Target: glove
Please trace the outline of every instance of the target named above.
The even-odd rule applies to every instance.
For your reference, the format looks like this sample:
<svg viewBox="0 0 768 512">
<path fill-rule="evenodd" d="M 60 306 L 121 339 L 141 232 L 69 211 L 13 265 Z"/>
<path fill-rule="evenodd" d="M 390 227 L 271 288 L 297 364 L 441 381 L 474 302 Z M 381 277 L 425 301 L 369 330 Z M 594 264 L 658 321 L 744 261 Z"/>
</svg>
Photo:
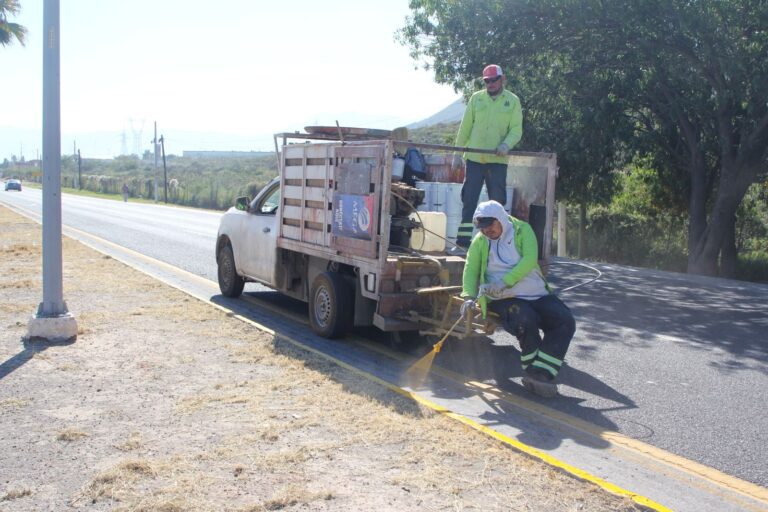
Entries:
<svg viewBox="0 0 768 512">
<path fill-rule="evenodd" d="M 463 160 L 460 155 L 456 154 L 454 154 L 452 158 L 451 169 L 452 171 L 456 171 L 462 168 L 463 166 Z"/>
<path fill-rule="evenodd" d="M 507 156 L 509 149 L 508 145 L 506 143 L 502 143 L 497 147 L 496 151 L 496 155 L 501 156 Z"/>
<path fill-rule="evenodd" d="M 460 313 L 462 317 L 468 316 L 475 309 L 476 303 L 476 299 L 472 298 L 467 298 L 462 304 L 460 309 Z"/>
<path fill-rule="evenodd" d="M 482 284 L 479 288 L 479 295 L 486 296 L 492 298 L 500 298 L 503 294 L 506 287 L 502 285 L 490 284 Z"/>
</svg>

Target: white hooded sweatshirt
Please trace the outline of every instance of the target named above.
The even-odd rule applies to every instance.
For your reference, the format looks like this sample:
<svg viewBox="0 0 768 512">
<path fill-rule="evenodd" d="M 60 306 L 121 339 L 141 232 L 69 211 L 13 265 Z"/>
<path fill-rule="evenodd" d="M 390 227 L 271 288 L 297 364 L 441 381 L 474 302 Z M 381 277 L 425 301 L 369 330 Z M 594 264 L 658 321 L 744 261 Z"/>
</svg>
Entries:
<svg viewBox="0 0 768 512">
<path fill-rule="evenodd" d="M 503 292 L 493 298 L 495 299 L 513 297 L 529 300 L 535 300 L 549 294 L 544 281 L 537 271 L 532 271 L 512 287 L 506 287 L 503 278 L 519 261 L 521 257 L 515 245 L 515 232 L 514 227 L 502 205 L 495 201 L 487 201 L 479 204 L 474 213 L 473 218 L 486 217 L 495 217 L 502 225 L 502 235 L 496 240 L 487 239 L 490 244 L 486 275 L 487 283 L 502 288 Z"/>
</svg>

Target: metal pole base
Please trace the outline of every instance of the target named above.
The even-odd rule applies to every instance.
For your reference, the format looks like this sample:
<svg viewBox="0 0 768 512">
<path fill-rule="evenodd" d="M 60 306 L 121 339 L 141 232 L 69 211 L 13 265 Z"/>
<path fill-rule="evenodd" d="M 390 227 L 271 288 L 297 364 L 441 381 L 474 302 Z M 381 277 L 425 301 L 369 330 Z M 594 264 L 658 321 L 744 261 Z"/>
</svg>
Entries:
<svg viewBox="0 0 768 512">
<path fill-rule="evenodd" d="M 28 336 L 30 339 L 35 338 L 41 338 L 51 342 L 61 342 L 76 338 L 78 330 L 76 319 L 69 313 L 57 316 L 43 316 L 35 315 L 30 318 L 28 325 Z"/>
</svg>

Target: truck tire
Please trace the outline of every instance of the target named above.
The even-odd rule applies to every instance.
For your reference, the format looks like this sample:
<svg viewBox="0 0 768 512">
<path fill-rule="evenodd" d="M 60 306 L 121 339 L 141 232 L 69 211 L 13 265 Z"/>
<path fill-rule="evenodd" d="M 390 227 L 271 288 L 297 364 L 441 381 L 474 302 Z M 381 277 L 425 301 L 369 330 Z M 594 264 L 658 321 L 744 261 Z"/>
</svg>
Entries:
<svg viewBox="0 0 768 512">
<path fill-rule="evenodd" d="M 312 286 L 309 304 L 309 317 L 312 330 L 320 336 L 327 338 L 337 338 L 342 336 L 352 327 L 353 309 L 353 300 L 351 287 L 338 272 L 324 272 L 316 277 Z"/>
<path fill-rule="evenodd" d="M 227 244 L 220 249 L 218 257 L 218 282 L 220 290 L 224 296 L 232 298 L 239 297 L 242 293 L 245 282 L 243 278 L 237 274 L 236 270 L 234 257 L 231 245 Z"/>
</svg>

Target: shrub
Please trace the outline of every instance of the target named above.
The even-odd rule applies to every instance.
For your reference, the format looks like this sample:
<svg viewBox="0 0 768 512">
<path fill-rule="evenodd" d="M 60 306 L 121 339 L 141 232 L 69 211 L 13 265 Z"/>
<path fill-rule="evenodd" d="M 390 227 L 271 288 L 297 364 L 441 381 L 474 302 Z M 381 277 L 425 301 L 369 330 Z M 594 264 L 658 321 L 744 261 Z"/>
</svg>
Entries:
<svg viewBox="0 0 768 512">
<path fill-rule="evenodd" d="M 744 254 L 740 254 L 737 263 L 736 278 L 740 280 L 764 283 L 768 284 L 768 253 L 764 252 L 753 251 Z"/>
</svg>

